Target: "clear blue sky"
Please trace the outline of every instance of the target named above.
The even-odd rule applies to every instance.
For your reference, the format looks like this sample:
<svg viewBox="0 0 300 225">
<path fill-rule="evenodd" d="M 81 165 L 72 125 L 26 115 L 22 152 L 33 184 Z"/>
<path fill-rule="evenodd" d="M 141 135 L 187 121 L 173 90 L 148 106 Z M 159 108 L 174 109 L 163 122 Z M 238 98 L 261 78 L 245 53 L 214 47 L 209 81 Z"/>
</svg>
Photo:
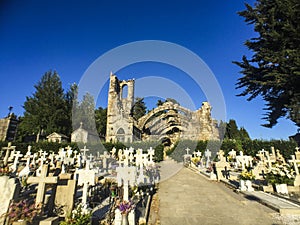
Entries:
<svg viewBox="0 0 300 225">
<path fill-rule="evenodd" d="M 0 2 L 0 72 L 1 76 L 0 91 L 0 118 L 7 115 L 9 106 L 14 106 L 13 112 L 18 115 L 24 114 L 22 106 L 27 96 L 31 96 L 35 90 L 33 86 L 38 82 L 43 74 L 50 69 L 58 72 L 63 83 L 64 89 L 68 89 L 71 83 L 78 82 L 86 70 L 99 56 L 116 47 L 133 41 L 150 40 L 161 40 L 175 43 L 189 49 L 201 57 L 214 73 L 221 87 L 225 100 L 227 112 L 227 120 L 232 118 L 236 120 L 238 125 L 246 128 L 252 138 L 267 139 L 287 139 L 289 135 L 295 134 L 297 128 L 288 120 L 282 118 L 272 130 L 259 125 L 266 122 L 262 120 L 264 103 L 260 98 L 247 102 L 245 97 L 235 97 L 240 91 L 235 89 L 235 84 L 239 76 L 239 68 L 231 62 L 241 59 L 242 55 L 251 55 L 243 44 L 245 40 L 255 36 L 251 27 L 246 25 L 243 19 L 235 13 L 244 9 L 244 1 L 235 0 L 227 1 L 178 0 L 164 1 L 121 1 L 108 0 L 104 1 L 47 1 L 25 1 L 5 0 Z M 165 76 L 169 79 L 173 77 L 175 82 L 179 82 L 186 91 L 190 93 L 198 108 L 205 99 L 201 91 L 197 90 L 184 79 L 176 69 L 162 65 L 145 63 L 144 65 L 129 66 L 116 73 L 121 79 L 136 78 L 143 75 L 154 75 Z M 107 92 L 103 89 L 97 102 L 97 106 L 106 106 Z M 148 99 L 148 105 L 151 109 L 151 99 Z M 249 0 L 248 3 L 253 4 L 254 0 Z"/>
</svg>

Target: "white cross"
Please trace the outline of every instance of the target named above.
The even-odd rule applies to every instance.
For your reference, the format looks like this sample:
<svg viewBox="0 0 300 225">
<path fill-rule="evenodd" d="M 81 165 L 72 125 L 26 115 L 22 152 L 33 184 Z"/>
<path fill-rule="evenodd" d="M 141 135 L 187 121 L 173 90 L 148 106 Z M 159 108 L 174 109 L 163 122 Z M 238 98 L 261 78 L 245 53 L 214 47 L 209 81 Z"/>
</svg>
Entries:
<svg viewBox="0 0 300 225">
<path fill-rule="evenodd" d="M 6 153 L 4 159 L 4 165 L 6 166 L 8 162 L 9 157 L 11 153 L 10 151 L 14 152 L 16 148 L 16 146 L 12 146 L 11 143 L 12 142 L 9 142 L 7 147 L 2 147 L 3 150 L 6 150 Z"/>
<path fill-rule="evenodd" d="M 151 146 L 148 150 L 148 153 L 150 157 L 150 163 L 153 163 L 153 156 L 155 155 L 155 151 Z"/>
<path fill-rule="evenodd" d="M 40 177 L 30 177 L 27 179 L 27 183 L 31 184 L 32 183 L 38 183 L 36 199 L 36 206 L 37 206 L 42 203 L 43 205 L 44 201 L 44 198 L 46 190 L 46 184 L 56 184 L 57 182 L 57 177 L 47 177 L 48 175 L 48 165 L 44 165 L 42 168 L 41 175 Z"/>
<path fill-rule="evenodd" d="M 295 155 L 291 155 L 292 159 L 287 161 L 289 161 L 289 163 L 293 163 L 296 174 L 297 176 L 299 173 L 298 164 L 296 164 L 300 162 L 300 160 L 296 160 Z"/>
<path fill-rule="evenodd" d="M 189 148 L 184 149 L 186 150 L 186 154 L 188 155 L 190 150 Z"/>
<path fill-rule="evenodd" d="M 79 151 L 83 152 L 83 156 L 86 157 L 86 152 L 90 150 L 86 148 L 86 146 L 84 146 L 84 148 Z"/>
<path fill-rule="evenodd" d="M 14 155 L 15 158 L 14 161 L 12 168 L 12 169 L 14 173 L 17 169 L 17 165 L 19 160 L 19 157 L 22 157 L 24 155 L 19 153 L 21 152 L 19 151 L 17 151 Z"/>
</svg>

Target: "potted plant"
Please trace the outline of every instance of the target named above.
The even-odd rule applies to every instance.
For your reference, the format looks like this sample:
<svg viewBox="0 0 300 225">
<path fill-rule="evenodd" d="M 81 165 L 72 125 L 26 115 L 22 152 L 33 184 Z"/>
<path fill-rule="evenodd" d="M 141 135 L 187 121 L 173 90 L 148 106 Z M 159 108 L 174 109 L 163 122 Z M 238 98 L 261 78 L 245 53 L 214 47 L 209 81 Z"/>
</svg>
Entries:
<svg viewBox="0 0 300 225">
<path fill-rule="evenodd" d="M 252 171 L 245 170 L 239 175 L 240 185 L 240 190 L 243 191 L 254 191 L 253 187 L 252 186 L 252 182 L 255 178 L 255 177 Z"/>
</svg>

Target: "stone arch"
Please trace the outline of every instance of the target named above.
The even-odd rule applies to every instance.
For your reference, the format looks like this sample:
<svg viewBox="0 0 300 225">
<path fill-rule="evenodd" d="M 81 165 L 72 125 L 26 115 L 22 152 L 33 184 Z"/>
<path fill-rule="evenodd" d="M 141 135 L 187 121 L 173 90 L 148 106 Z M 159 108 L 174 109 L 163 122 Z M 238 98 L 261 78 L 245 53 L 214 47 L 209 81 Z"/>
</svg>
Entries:
<svg viewBox="0 0 300 225">
<path fill-rule="evenodd" d="M 121 99 L 127 99 L 128 97 L 128 85 L 127 84 L 123 84 L 121 87 L 121 94 L 120 95 Z"/>
<path fill-rule="evenodd" d="M 122 127 L 117 130 L 117 134 L 116 137 L 119 142 L 124 142 L 125 140 L 125 132 L 123 128 Z"/>
</svg>

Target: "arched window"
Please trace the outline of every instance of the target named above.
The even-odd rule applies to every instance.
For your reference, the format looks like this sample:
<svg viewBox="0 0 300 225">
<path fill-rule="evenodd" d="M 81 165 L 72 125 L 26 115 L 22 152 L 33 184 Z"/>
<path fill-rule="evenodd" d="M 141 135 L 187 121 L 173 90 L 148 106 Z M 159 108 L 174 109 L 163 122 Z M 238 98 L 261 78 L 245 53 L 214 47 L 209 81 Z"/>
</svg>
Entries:
<svg viewBox="0 0 300 225">
<path fill-rule="evenodd" d="M 121 95 L 122 99 L 123 99 L 127 98 L 128 94 L 128 87 L 126 84 L 122 86 L 122 97 Z"/>
<path fill-rule="evenodd" d="M 117 132 L 117 140 L 120 142 L 124 142 L 125 140 L 125 132 L 123 128 L 119 128 Z"/>
</svg>

